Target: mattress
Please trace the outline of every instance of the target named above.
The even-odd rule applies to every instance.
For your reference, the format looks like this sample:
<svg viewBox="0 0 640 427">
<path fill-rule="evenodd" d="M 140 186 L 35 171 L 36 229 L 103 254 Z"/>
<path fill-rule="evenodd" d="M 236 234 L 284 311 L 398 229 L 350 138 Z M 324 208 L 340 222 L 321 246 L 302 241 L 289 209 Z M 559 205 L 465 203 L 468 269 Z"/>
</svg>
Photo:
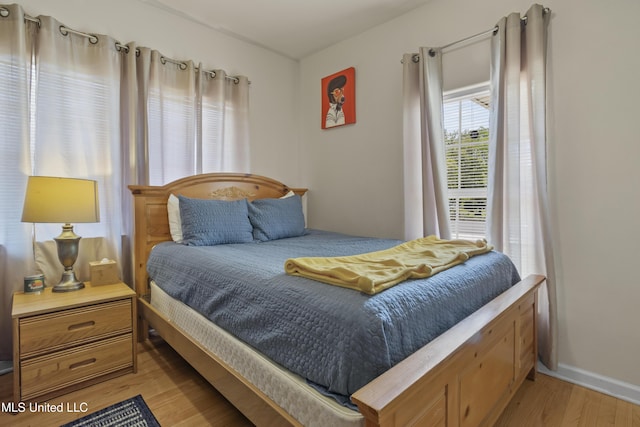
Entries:
<svg viewBox="0 0 640 427">
<path fill-rule="evenodd" d="M 303 236 L 258 243 L 233 244 L 201 247 L 187 247 L 171 242 L 159 243 L 151 253 L 147 267 L 151 278 L 169 295 L 183 302 L 232 335 L 251 346 L 277 364 L 300 376 L 319 390 L 337 399 L 344 405 L 354 407 L 350 400 L 351 394 L 487 303 L 519 280 L 518 273 L 508 257 L 496 252 L 475 256 L 464 263 L 427 279 L 409 280 L 373 296 L 304 278 L 284 274 L 284 263 L 289 257 L 306 256 L 344 256 L 384 249 L 399 244 L 397 240 L 367 238 L 314 230 Z"/>
<path fill-rule="evenodd" d="M 333 426 L 338 427 L 355 427 L 364 425 L 364 419 L 360 413 L 341 405 L 331 398 L 323 395 L 307 384 L 305 380 L 276 364 L 260 353 L 232 336 L 183 303 L 172 298 L 151 281 L 151 305 L 159 311 L 169 320 L 196 340 L 210 352 L 222 360 L 264 393 L 303 425 L 313 427 Z"/>
</svg>

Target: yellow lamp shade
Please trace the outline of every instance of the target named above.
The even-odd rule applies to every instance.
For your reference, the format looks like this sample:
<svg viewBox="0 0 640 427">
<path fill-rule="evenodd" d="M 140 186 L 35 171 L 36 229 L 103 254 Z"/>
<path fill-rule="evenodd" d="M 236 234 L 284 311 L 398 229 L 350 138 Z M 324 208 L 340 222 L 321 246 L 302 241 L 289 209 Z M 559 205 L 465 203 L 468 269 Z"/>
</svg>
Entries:
<svg viewBox="0 0 640 427">
<path fill-rule="evenodd" d="M 30 176 L 28 180 L 22 218 L 22 222 L 43 223 L 84 223 L 99 222 L 99 210 L 97 182 L 93 180 L 38 176 Z"/>
</svg>

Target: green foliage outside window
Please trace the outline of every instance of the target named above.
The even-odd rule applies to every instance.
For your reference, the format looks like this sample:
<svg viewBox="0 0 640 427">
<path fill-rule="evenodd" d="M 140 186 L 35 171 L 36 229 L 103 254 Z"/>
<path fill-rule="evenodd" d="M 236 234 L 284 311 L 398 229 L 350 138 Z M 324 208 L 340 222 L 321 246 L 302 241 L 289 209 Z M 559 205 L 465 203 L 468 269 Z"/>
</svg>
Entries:
<svg viewBox="0 0 640 427">
<path fill-rule="evenodd" d="M 488 179 L 488 147 L 489 129 L 482 127 L 478 129 L 464 130 L 461 134 L 457 131 L 445 131 L 446 157 L 447 168 L 448 188 L 451 194 L 459 190 L 460 197 L 450 198 L 450 210 L 451 220 L 474 221 L 485 221 L 486 215 L 486 197 L 463 197 L 464 190 L 477 189 L 483 189 L 487 187 Z"/>
</svg>

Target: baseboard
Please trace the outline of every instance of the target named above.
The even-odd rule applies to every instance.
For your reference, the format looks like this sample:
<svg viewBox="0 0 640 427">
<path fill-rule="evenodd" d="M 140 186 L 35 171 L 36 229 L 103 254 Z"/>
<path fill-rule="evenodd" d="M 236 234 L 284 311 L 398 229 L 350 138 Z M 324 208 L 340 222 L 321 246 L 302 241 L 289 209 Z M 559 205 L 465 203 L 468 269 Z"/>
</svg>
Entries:
<svg viewBox="0 0 640 427">
<path fill-rule="evenodd" d="M 9 373 L 13 371 L 13 362 L 11 361 L 0 361 L 0 375 L 5 375 L 3 374 Z"/>
<path fill-rule="evenodd" d="M 538 372 L 585 387 L 635 404 L 640 406 L 640 386 L 628 383 L 580 369 L 569 365 L 559 364 L 557 371 L 551 371 L 539 362 L 538 365 Z"/>
</svg>

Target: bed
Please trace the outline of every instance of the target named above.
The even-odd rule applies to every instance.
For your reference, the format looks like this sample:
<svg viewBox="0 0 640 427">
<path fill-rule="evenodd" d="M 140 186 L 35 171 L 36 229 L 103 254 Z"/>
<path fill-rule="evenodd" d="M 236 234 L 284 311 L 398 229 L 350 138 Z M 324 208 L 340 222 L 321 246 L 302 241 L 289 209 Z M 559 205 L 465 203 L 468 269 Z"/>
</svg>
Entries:
<svg viewBox="0 0 640 427">
<path fill-rule="evenodd" d="M 253 347 L 214 324 L 185 304 L 174 300 L 167 290 L 150 281 L 147 262 L 154 247 L 169 249 L 171 239 L 167 209 L 168 197 L 173 194 L 195 199 L 248 200 L 281 198 L 291 192 L 302 197 L 306 189 L 292 188 L 270 178 L 244 174 L 205 174 L 182 179 L 163 186 L 129 186 L 135 199 L 135 286 L 139 303 L 139 336 L 144 340 L 150 326 L 159 334 L 232 403 L 256 425 L 312 425 L 315 419 L 321 426 L 330 424 L 380 426 L 433 425 L 463 426 L 492 425 L 525 378 L 534 378 L 537 349 L 536 333 L 537 289 L 544 280 L 543 276 L 529 276 L 509 287 L 457 323 L 386 370 L 348 394 L 357 410 L 350 409 L 319 392 L 300 376 L 282 367 Z M 366 298 L 352 290 L 342 290 L 357 298 Z M 165 255 L 166 262 L 171 262 L 176 257 Z M 190 315 L 196 320 L 182 321 Z"/>
</svg>

